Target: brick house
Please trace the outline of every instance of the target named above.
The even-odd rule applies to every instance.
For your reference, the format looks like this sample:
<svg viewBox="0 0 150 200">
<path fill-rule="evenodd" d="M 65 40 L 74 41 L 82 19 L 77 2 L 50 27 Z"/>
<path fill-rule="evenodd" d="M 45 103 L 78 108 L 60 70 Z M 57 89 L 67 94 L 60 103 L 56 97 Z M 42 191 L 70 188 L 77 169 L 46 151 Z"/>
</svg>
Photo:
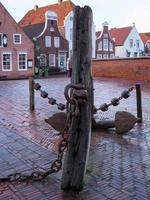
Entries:
<svg viewBox="0 0 150 200">
<path fill-rule="evenodd" d="M 34 45 L 32 42 L 24 32 L 15 21 L 2 4 L 0 1 L 0 77 L 1 79 L 6 78 L 20 78 L 32 76 L 34 73 Z"/>
<path fill-rule="evenodd" d="M 144 44 L 144 55 L 146 56 L 150 56 L 150 33 L 140 33 L 140 36 Z"/>
<path fill-rule="evenodd" d="M 96 35 L 96 59 L 105 59 L 114 58 L 115 54 L 115 43 L 113 39 L 111 37 L 110 32 L 109 34 L 108 24 L 109 23 L 105 22 L 103 24 L 103 31 L 101 32 L 97 32 Z"/>
<path fill-rule="evenodd" d="M 52 11 L 56 13 L 58 17 L 57 20 L 58 29 L 61 35 L 67 40 L 69 45 L 69 50 L 68 54 L 69 58 L 68 59 L 69 61 L 72 56 L 72 52 L 73 34 L 73 21 L 75 5 L 71 0 L 58 0 L 58 2 L 54 4 L 49 5 L 42 7 L 35 6 L 34 9 L 29 10 L 21 20 L 20 19 L 19 25 L 28 33 L 29 27 L 34 25 L 34 31 L 32 28 L 33 33 L 29 33 L 34 37 L 34 35 L 36 31 L 36 27 L 40 27 L 38 28 L 41 29 L 42 32 L 45 22 L 45 13 L 48 11 Z M 92 32 L 92 36 L 93 40 L 92 45 L 93 52 L 92 53 L 93 58 L 95 58 L 95 26 L 93 22 Z"/>
<path fill-rule="evenodd" d="M 65 72 L 66 70 L 66 66 L 68 54 L 68 41 L 64 38 L 63 38 L 58 29 L 57 22 L 58 16 L 56 12 L 52 11 L 46 11 L 45 16 L 45 21 L 44 23 L 28 25 L 23 28 L 27 35 L 34 41 L 35 45 L 35 51 L 36 57 L 35 55 L 37 71 L 38 70 L 48 70 L 49 74 L 52 72 Z"/>
</svg>

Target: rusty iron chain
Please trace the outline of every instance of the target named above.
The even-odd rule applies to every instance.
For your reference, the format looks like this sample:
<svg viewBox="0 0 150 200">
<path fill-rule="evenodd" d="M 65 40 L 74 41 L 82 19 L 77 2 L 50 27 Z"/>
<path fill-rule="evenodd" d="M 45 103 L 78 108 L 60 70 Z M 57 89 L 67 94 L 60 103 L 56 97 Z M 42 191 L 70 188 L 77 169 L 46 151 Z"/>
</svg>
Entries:
<svg viewBox="0 0 150 200">
<path fill-rule="evenodd" d="M 75 89 L 80 90 L 78 89 L 83 89 L 85 90 L 83 86 L 79 85 L 74 85 L 70 84 L 66 86 L 64 93 L 65 97 L 67 101 L 66 108 L 67 112 L 66 110 L 67 117 L 64 129 L 61 132 L 62 139 L 61 140 L 59 143 L 58 150 L 58 154 L 56 160 L 53 161 L 49 169 L 48 169 L 44 171 L 34 171 L 29 175 L 28 175 L 21 173 L 15 173 L 8 175 L 10 176 L 0 178 L 0 182 L 4 182 L 7 183 L 12 182 L 16 182 L 31 181 L 29 180 L 36 181 L 40 181 L 47 177 L 48 176 L 53 173 L 56 173 L 60 171 L 62 167 L 62 162 L 64 153 L 67 148 L 68 144 L 69 132 L 70 127 L 73 119 L 79 117 L 80 113 L 79 111 L 79 107 L 78 100 L 73 97 L 69 97 L 69 89 Z M 71 111 L 70 108 L 73 104 L 75 110 Z"/>
<path fill-rule="evenodd" d="M 113 98 L 109 104 L 105 103 L 103 104 L 98 108 L 97 109 L 94 105 L 93 111 L 94 115 L 95 113 L 96 115 L 97 111 L 101 111 L 103 112 L 108 111 L 109 107 L 112 106 L 118 106 L 120 104 L 120 100 L 129 98 L 130 97 L 130 93 L 135 89 L 135 87 L 131 87 L 127 90 L 124 90 L 121 94 L 121 96 L 117 98 Z"/>
</svg>

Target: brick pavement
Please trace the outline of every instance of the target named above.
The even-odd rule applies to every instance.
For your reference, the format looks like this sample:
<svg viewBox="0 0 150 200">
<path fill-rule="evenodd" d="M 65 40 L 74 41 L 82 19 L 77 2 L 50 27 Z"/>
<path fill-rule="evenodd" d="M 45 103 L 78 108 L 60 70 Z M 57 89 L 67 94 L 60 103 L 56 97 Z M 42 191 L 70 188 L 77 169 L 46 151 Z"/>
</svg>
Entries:
<svg viewBox="0 0 150 200">
<path fill-rule="evenodd" d="M 34 182 L 18 184 L 0 184 L 0 199 L 4 200 L 19 199 L 46 200 L 44 199 L 57 200 L 113 200 L 146 200 L 150 199 L 150 134 L 149 136 L 150 129 L 149 110 L 148 106 L 150 90 L 149 85 L 145 83 L 143 93 L 143 99 L 144 121 L 143 125 L 136 125 L 133 130 L 123 136 L 116 135 L 114 130 L 97 132 L 93 132 L 91 146 L 90 155 L 88 164 L 84 190 L 79 194 L 63 193 L 60 188 L 61 172 L 49 177 L 44 181 L 32 183 Z M 36 93 L 36 112 L 31 114 L 28 112 L 27 84 L 27 80 L 22 81 L 8 81 L 0 82 L 1 86 L 0 91 L 0 138 L 1 142 L 0 147 L 0 175 L 4 176 L 14 172 L 24 172 L 31 171 L 38 168 L 47 168 L 50 162 L 55 158 L 57 143 L 59 137 L 53 129 L 44 123 L 44 119 L 56 112 L 55 107 L 51 107 L 48 111 L 47 101 L 39 99 Z M 132 82 L 117 80 L 115 81 L 103 79 L 100 82 L 97 78 L 95 81 L 95 90 L 101 90 L 102 99 L 97 91 L 95 97 L 96 106 L 110 99 L 121 92 L 125 87 L 131 86 Z M 57 97 L 63 90 L 63 86 L 68 83 L 68 78 L 53 78 L 46 80 L 39 80 L 53 97 Z M 134 114 L 137 110 L 133 104 L 134 93 L 132 99 L 128 100 L 127 103 L 120 106 L 122 110 L 131 110 Z M 96 115 L 96 119 L 103 118 L 110 118 L 114 115 L 113 111 L 109 111 L 108 114 Z M 63 97 L 59 95 L 58 100 L 64 101 Z M 56 90 L 52 87 L 57 81 Z M 60 81 L 61 85 L 58 84 Z"/>
</svg>

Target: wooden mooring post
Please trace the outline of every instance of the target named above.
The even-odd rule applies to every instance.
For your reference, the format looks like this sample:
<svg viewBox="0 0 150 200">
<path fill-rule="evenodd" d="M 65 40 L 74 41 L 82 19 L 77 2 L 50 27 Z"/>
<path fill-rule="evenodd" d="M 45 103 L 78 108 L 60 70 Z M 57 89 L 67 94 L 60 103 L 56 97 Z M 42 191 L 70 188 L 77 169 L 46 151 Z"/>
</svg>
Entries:
<svg viewBox="0 0 150 200">
<path fill-rule="evenodd" d="M 33 77 L 30 77 L 29 80 L 29 104 L 30 110 L 31 112 L 35 110 L 35 103 L 34 90 L 34 81 Z"/>
<path fill-rule="evenodd" d="M 143 122 L 142 109 L 142 102 L 141 89 L 141 85 L 140 84 L 136 84 L 136 95 L 137 109 L 137 118 L 139 119 L 138 122 L 138 123 L 142 123 Z"/>
<path fill-rule="evenodd" d="M 76 84 L 83 84 L 88 92 L 88 98 L 87 102 L 82 105 L 79 104 L 80 117 L 73 119 L 71 127 L 69 131 L 70 132 L 70 136 L 69 140 L 68 149 L 65 156 L 65 160 L 63 168 L 62 181 L 61 186 L 63 190 L 70 190 L 81 191 L 83 187 L 84 183 L 84 177 L 86 169 L 86 165 L 87 161 L 91 138 L 91 132 L 92 100 L 92 85 L 93 87 L 91 71 L 92 47 L 92 24 L 93 20 L 92 11 L 90 7 L 86 6 L 83 9 L 77 6 L 74 13 L 73 48 L 73 59 L 72 72 L 71 83 Z"/>
</svg>

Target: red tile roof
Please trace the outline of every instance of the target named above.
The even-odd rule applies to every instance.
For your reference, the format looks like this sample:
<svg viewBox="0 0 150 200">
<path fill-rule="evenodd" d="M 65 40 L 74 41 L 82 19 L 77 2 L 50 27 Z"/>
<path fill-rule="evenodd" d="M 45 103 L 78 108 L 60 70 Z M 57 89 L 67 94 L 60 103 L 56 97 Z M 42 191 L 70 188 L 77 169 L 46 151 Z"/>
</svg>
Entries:
<svg viewBox="0 0 150 200">
<path fill-rule="evenodd" d="M 145 34 L 147 33 L 140 33 L 140 36 L 144 44 L 146 44 L 147 41 L 150 40 L 150 37 Z"/>
<path fill-rule="evenodd" d="M 113 38 L 115 38 L 115 45 L 118 46 L 122 46 L 124 43 L 127 37 L 131 31 L 132 30 L 132 26 L 128 26 L 130 27 L 116 28 L 110 29 L 110 36 Z"/>
<path fill-rule="evenodd" d="M 22 27 L 27 26 L 33 24 L 37 24 L 45 22 L 45 12 L 49 10 L 51 10 L 57 13 L 58 17 L 58 26 L 64 26 L 64 20 L 67 15 L 72 11 L 74 10 L 75 6 L 70 0 L 68 0 L 61 3 L 58 3 L 50 5 L 44 7 L 40 7 L 35 10 L 33 9 L 27 12 L 25 16 L 23 17 L 19 23 L 20 26 Z"/>
<path fill-rule="evenodd" d="M 110 35 L 112 39 L 115 38 L 115 45 L 118 46 L 122 46 L 130 32 L 132 28 L 132 26 L 128 26 L 130 27 L 117 28 L 113 28 L 109 30 Z M 101 33 L 102 32 L 97 32 L 96 34 L 97 38 Z"/>
</svg>

